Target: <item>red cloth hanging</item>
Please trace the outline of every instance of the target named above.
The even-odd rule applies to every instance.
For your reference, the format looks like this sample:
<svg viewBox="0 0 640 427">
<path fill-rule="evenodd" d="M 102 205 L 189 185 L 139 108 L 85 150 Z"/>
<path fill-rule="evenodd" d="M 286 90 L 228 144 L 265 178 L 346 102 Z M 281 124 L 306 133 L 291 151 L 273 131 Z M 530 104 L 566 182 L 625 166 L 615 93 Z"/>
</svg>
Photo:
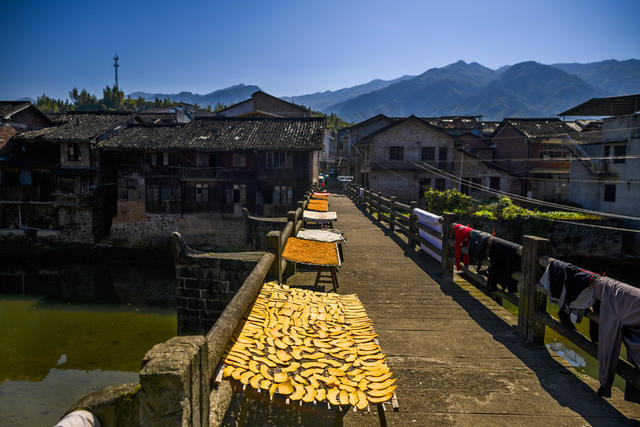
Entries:
<svg viewBox="0 0 640 427">
<path fill-rule="evenodd" d="M 456 269 L 459 270 L 461 269 L 460 260 L 460 250 L 461 246 L 466 246 L 468 247 L 470 239 L 470 233 L 473 229 L 469 227 L 460 224 L 456 224 L 454 228 L 454 232 L 456 240 L 455 243 L 455 253 L 454 257 Z M 469 256 L 464 254 L 463 260 L 464 264 L 468 266 L 469 264 Z"/>
</svg>

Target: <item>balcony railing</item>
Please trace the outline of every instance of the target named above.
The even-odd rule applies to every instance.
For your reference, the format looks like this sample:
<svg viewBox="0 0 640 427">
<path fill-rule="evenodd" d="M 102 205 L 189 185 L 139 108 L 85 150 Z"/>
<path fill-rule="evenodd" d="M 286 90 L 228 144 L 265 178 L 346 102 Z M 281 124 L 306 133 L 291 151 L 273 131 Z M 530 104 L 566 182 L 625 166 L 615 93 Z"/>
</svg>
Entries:
<svg viewBox="0 0 640 427">
<path fill-rule="evenodd" d="M 226 181 L 248 179 L 252 177 L 252 171 L 246 168 L 214 167 L 179 167 L 179 178 L 187 180 L 197 180 L 202 179 L 222 181 Z"/>
</svg>

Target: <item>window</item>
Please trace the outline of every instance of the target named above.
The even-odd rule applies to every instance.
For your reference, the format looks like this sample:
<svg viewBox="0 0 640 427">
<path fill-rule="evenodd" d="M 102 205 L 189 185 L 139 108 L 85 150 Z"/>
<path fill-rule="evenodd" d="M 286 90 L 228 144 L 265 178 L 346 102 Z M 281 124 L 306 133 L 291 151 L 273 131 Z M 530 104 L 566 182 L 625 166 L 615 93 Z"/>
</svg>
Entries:
<svg viewBox="0 0 640 427">
<path fill-rule="evenodd" d="M 208 197 L 209 193 L 208 188 L 208 184 L 196 184 L 195 189 L 196 190 L 195 195 L 196 202 L 208 202 Z"/>
<path fill-rule="evenodd" d="M 125 201 L 135 201 L 141 198 L 138 191 L 138 183 L 137 179 L 133 178 L 118 178 L 118 199 Z"/>
<path fill-rule="evenodd" d="M 173 201 L 173 189 L 170 187 L 160 187 L 160 199 L 165 202 L 168 201 Z"/>
<path fill-rule="evenodd" d="M 153 166 L 157 166 L 158 162 L 158 157 L 157 153 L 152 153 L 151 156 L 151 165 Z"/>
<path fill-rule="evenodd" d="M 603 157 L 609 157 L 611 153 L 611 146 L 607 145 L 606 144 L 603 148 Z"/>
<path fill-rule="evenodd" d="M 435 147 L 422 147 L 421 150 L 421 161 L 434 161 L 435 159 Z"/>
<path fill-rule="evenodd" d="M 246 167 L 246 158 L 245 153 L 233 153 L 233 167 Z"/>
<path fill-rule="evenodd" d="M 168 166 L 169 164 L 169 154 L 168 152 L 164 152 L 162 153 L 162 157 L 163 161 L 162 162 L 164 166 Z"/>
<path fill-rule="evenodd" d="M 244 184 L 234 184 L 233 187 L 233 202 L 235 203 L 246 204 L 246 185 Z"/>
<path fill-rule="evenodd" d="M 614 147 L 614 156 L 617 157 L 622 157 L 626 156 L 626 145 L 618 145 Z M 613 162 L 615 164 L 625 163 L 625 159 L 623 158 L 615 158 Z M 615 195 L 615 191 L 614 189 L 614 193 Z"/>
<path fill-rule="evenodd" d="M 445 179 L 443 178 L 437 178 L 435 181 L 435 189 L 438 191 L 445 191 Z"/>
<path fill-rule="evenodd" d="M 500 190 L 500 177 L 490 177 L 490 188 L 494 190 Z"/>
<path fill-rule="evenodd" d="M 147 186 L 146 190 L 146 194 L 147 202 L 158 202 L 160 199 L 160 188 L 156 186 Z M 123 200 L 125 199 L 120 199 Z"/>
<path fill-rule="evenodd" d="M 470 194 L 470 190 L 468 182 L 469 182 L 469 177 L 464 177 L 466 178 L 463 178 L 461 183 L 460 192 L 465 195 L 469 195 Z"/>
<path fill-rule="evenodd" d="M 75 143 L 71 143 L 67 145 L 68 155 L 68 161 L 81 161 L 82 159 L 80 152 L 80 148 L 79 144 Z"/>
<path fill-rule="evenodd" d="M 30 170 L 21 170 L 20 173 L 20 184 L 23 185 L 31 185 L 32 183 L 32 175 Z"/>
<path fill-rule="evenodd" d="M 540 158 L 544 160 L 555 159 L 559 159 L 568 158 L 569 154 L 567 150 L 560 144 L 556 144 L 542 143 L 540 147 Z"/>
<path fill-rule="evenodd" d="M 442 161 L 446 161 L 447 159 L 447 148 L 445 147 L 439 147 L 438 152 L 438 160 Z"/>
<path fill-rule="evenodd" d="M 293 169 L 293 158 L 292 153 L 288 152 L 266 152 L 266 169 Z"/>
<path fill-rule="evenodd" d="M 431 186 L 431 178 L 420 178 L 419 181 L 419 193 L 418 198 L 420 199 L 424 198 L 424 194 Z"/>
<path fill-rule="evenodd" d="M 609 202 L 615 202 L 616 192 L 616 185 L 614 184 L 606 184 L 604 187 L 604 201 Z"/>
<path fill-rule="evenodd" d="M 76 192 L 76 180 L 74 179 L 60 177 L 59 179 L 58 177 L 58 191 L 65 194 L 72 194 Z"/>
<path fill-rule="evenodd" d="M 389 160 L 403 161 L 404 157 L 404 147 L 402 146 L 392 146 L 390 147 L 389 156 Z"/>
</svg>

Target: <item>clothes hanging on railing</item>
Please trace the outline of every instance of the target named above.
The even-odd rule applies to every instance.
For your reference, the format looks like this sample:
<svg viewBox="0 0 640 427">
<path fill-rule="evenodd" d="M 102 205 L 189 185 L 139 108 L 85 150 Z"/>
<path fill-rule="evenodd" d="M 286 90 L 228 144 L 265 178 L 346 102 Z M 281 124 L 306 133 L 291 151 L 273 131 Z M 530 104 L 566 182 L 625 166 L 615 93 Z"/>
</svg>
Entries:
<svg viewBox="0 0 640 427">
<path fill-rule="evenodd" d="M 487 248 L 489 241 L 493 238 L 491 234 L 486 232 L 475 230 L 470 231 L 470 239 L 468 252 L 471 262 L 476 259 L 478 271 L 480 271 L 481 261 L 487 257 Z"/>
<path fill-rule="evenodd" d="M 519 271 L 521 267 L 521 258 L 518 252 L 519 245 L 493 236 L 492 242 L 489 248 L 489 254 L 490 264 L 487 281 L 487 290 L 492 291 L 497 290 L 497 284 L 500 284 L 505 291 L 513 293 L 518 291 L 517 285 L 517 281 L 511 277 L 512 273 Z"/>
<path fill-rule="evenodd" d="M 564 324 L 571 325 L 576 322 L 580 322 L 585 310 L 591 307 L 595 301 L 594 296 L 594 290 L 592 286 L 593 280 L 599 276 L 592 272 L 580 268 L 572 264 L 557 260 L 553 260 L 549 264 L 540 280 L 540 282 L 549 294 L 552 301 L 558 303 L 559 307 L 558 315 Z"/>
<path fill-rule="evenodd" d="M 620 346 L 623 340 L 627 348 L 627 358 L 636 368 L 640 370 L 640 289 L 631 286 L 606 277 L 599 277 L 595 282 L 595 296 L 601 303 L 599 319 L 599 343 L 598 348 L 599 378 L 601 386 L 598 391 L 598 395 L 609 397 L 610 395 L 620 351 Z"/>
<path fill-rule="evenodd" d="M 454 226 L 455 244 L 455 253 L 454 258 L 456 269 L 459 270 L 461 269 L 460 261 L 461 249 L 462 246 L 468 246 L 470 237 L 470 233 L 473 229 L 469 227 L 465 226 L 461 224 L 457 224 Z M 469 255 L 464 255 L 463 260 L 464 264 L 468 266 L 469 264 Z"/>
</svg>

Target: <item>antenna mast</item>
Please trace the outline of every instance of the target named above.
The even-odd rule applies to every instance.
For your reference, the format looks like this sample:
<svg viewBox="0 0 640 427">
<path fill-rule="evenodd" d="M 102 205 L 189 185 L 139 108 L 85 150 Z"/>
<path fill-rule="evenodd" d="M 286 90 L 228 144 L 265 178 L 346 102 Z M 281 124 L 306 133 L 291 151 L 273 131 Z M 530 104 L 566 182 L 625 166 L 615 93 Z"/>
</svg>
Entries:
<svg viewBox="0 0 640 427">
<path fill-rule="evenodd" d="M 115 73 L 115 88 L 117 88 L 119 87 L 118 80 L 118 69 L 119 65 L 118 62 L 119 58 L 117 54 L 113 57 L 114 62 L 113 67 L 114 65 Z"/>
</svg>

